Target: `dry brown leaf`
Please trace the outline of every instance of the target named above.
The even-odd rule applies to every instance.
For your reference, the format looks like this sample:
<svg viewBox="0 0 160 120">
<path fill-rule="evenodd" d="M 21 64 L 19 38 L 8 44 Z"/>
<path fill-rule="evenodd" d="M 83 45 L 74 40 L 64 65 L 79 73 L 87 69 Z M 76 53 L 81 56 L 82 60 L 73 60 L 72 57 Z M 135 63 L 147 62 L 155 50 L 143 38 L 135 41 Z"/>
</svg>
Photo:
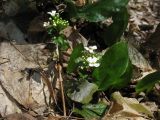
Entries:
<svg viewBox="0 0 160 120">
<path fill-rule="evenodd" d="M 12 114 L 5 116 L 5 120 L 37 120 L 37 119 L 30 115 L 26 113 L 22 114 L 18 113 L 13 113 L 15 114 Z"/>
<path fill-rule="evenodd" d="M 130 98 L 122 97 L 120 93 L 118 92 L 116 92 L 112 94 L 113 101 L 114 101 L 111 107 L 108 112 L 104 117 L 103 120 L 128 120 L 126 119 L 135 120 L 147 120 L 148 116 L 151 117 L 153 117 L 153 115 L 151 111 L 145 106 L 141 104 L 134 98 Z"/>
<path fill-rule="evenodd" d="M 10 97 L 9 99 L 8 96 L 2 97 L 1 102 L 5 101 L 8 103 L 4 104 L 0 104 L 0 113 L 3 113 L 3 115 L 6 115 L 11 113 L 20 112 L 19 108 L 20 109 L 28 109 L 28 108 L 32 109 L 41 114 L 42 114 L 46 106 L 45 99 L 49 100 L 49 95 L 47 87 L 44 87 L 40 73 L 37 71 L 31 71 L 34 73 L 29 73 L 30 70 L 38 67 L 40 66 L 36 63 L 36 59 L 40 64 L 40 65 L 44 67 L 47 62 L 47 58 L 48 54 L 43 54 L 43 51 L 44 45 L 39 45 L 41 44 L 35 45 L 14 45 L 14 47 L 9 43 L 5 42 L 0 44 L 0 58 L 5 58 L 10 61 L 9 62 L 2 64 L 0 64 L 0 80 L 1 84 L 0 88 L 4 89 L 0 89 L 0 93 L 3 93 L 5 96 L 6 92 Z M 17 106 L 19 107 L 18 111 L 16 105 L 19 105 L 18 104 L 23 106 Z M 5 95 L 3 92 L 5 91 Z M 43 92 L 44 89 L 44 94 Z M 46 96 L 43 95 L 45 94 Z"/>
<path fill-rule="evenodd" d="M 87 46 L 88 42 L 87 39 L 82 36 L 77 30 L 70 26 L 66 28 L 62 31 L 60 32 L 63 34 L 67 37 L 70 42 L 70 46 L 71 48 L 75 47 L 78 43 L 83 43 L 84 46 Z"/>
<path fill-rule="evenodd" d="M 128 46 L 128 50 L 130 59 L 133 65 L 134 65 L 138 68 L 142 70 L 144 72 L 148 71 L 152 71 L 152 68 L 148 62 L 138 50 L 133 46 L 129 43 Z"/>
</svg>

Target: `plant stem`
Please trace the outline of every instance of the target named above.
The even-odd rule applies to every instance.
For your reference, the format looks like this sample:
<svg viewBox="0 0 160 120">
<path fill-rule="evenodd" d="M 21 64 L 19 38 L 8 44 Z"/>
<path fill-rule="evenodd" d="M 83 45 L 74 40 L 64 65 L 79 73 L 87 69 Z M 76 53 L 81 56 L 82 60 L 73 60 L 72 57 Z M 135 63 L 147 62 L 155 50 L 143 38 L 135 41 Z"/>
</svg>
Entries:
<svg viewBox="0 0 160 120">
<path fill-rule="evenodd" d="M 65 100 L 64 91 L 63 84 L 63 80 L 61 72 L 62 71 L 62 67 L 59 63 L 58 66 L 58 71 L 60 84 L 61 92 L 62 98 L 63 108 L 64 116 L 66 116 L 66 107 Z"/>
<path fill-rule="evenodd" d="M 61 52 L 58 45 L 56 45 L 57 49 L 56 47 L 57 59 L 58 57 L 57 61 L 58 59 L 57 68 L 58 74 L 58 78 L 57 78 L 60 83 L 60 87 L 61 91 L 62 99 L 63 108 L 64 116 L 66 116 L 66 107 L 65 100 L 64 91 L 63 84 L 62 71 L 62 66 L 59 64 L 61 63 L 60 56 L 61 53 L 59 52 Z"/>
</svg>

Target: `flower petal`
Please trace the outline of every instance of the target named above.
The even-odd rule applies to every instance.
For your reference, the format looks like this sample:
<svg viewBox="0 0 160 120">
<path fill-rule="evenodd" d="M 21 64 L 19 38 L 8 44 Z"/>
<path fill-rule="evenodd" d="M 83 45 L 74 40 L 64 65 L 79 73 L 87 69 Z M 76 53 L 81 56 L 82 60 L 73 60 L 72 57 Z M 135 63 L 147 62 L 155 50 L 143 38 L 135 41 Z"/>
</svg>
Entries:
<svg viewBox="0 0 160 120">
<path fill-rule="evenodd" d="M 57 11 L 52 10 L 51 12 L 46 12 L 52 16 L 55 16 L 56 12 Z"/>
<path fill-rule="evenodd" d="M 95 50 L 97 49 L 97 46 L 89 46 L 90 49 Z"/>
</svg>

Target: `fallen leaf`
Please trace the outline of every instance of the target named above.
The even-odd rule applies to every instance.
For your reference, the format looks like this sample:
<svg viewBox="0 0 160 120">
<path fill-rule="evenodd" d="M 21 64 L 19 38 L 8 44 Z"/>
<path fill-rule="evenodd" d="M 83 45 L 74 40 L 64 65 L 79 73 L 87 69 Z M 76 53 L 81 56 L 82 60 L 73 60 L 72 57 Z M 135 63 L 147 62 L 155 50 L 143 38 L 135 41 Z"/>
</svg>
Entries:
<svg viewBox="0 0 160 120">
<path fill-rule="evenodd" d="M 130 59 L 133 65 L 134 65 L 138 68 L 142 70 L 143 72 L 147 71 L 151 71 L 152 69 L 152 68 L 148 62 L 138 50 L 133 46 L 129 43 L 128 46 L 128 50 Z"/>
<path fill-rule="evenodd" d="M 130 98 L 122 97 L 120 93 L 119 92 L 115 92 L 112 94 L 113 102 L 114 100 L 113 104 L 108 112 L 103 119 L 104 120 L 113 120 L 111 119 L 117 120 L 121 120 L 119 119 L 124 120 L 130 119 L 137 120 L 147 120 L 148 117 L 153 117 L 153 115 L 149 108 L 148 108 L 145 106 L 141 104 L 134 98 Z"/>
<path fill-rule="evenodd" d="M 69 95 L 68 96 L 74 101 L 79 102 L 85 104 L 90 102 L 92 98 L 92 95 L 98 90 L 98 86 L 96 84 L 90 83 L 86 80 L 84 80 L 78 87 L 79 90 L 77 91 L 78 90 L 74 90 L 72 94 L 71 92 L 67 94 Z"/>
</svg>

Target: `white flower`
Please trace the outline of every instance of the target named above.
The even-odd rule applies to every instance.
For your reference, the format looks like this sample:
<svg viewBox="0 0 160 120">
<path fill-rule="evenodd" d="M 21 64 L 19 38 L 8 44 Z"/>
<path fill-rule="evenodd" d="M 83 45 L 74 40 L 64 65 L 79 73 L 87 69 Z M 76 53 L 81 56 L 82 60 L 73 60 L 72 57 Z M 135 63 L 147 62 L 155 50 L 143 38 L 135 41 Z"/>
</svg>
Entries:
<svg viewBox="0 0 160 120">
<path fill-rule="evenodd" d="M 52 16 L 55 16 L 56 15 L 56 11 L 52 10 L 51 12 L 46 12 Z"/>
<path fill-rule="evenodd" d="M 92 67 L 99 67 L 100 65 L 100 63 L 89 63 L 89 66 Z"/>
<path fill-rule="evenodd" d="M 85 50 L 89 51 L 89 48 L 88 47 L 84 47 L 85 49 Z"/>
<path fill-rule="evenodd" d="M 89 57 L 87 58 L 87 62 L 88 62 L 90 67 L 99 67 L 100 63 L 97 63 L 98 59 L 99 58 L 93 57 Z"/>
<path fill-rule="evenodd" d="M 44 22 L 43 25 L 45 27 L 49 26 L 50 24 L 50 22 Z"/>
<path fill-rule="evenodd" d="M 89 46 L 90 49 L 95 50 L 97 49 L 97 46 Z"/>
<path fill-rule="evenodd" d="M 100 65 L 100 63 L 95 63 L 94 65 L 95 67 L 99 67 Z"/>
<path fill-rule="evenodd" d="M 90 53 L 94 53 L 94 50 L 98 49 L 97 48 L 97 46 L 90 46 L 88 47 L 84 47 L 85 49 L 86 50 L 90 52 Z"/>
<path fill-rule="evenodd" d="M 95 57 L 88 57 L 87 60 L 89 63 L 96 63 L 98 59 Z"/>
</svg>

